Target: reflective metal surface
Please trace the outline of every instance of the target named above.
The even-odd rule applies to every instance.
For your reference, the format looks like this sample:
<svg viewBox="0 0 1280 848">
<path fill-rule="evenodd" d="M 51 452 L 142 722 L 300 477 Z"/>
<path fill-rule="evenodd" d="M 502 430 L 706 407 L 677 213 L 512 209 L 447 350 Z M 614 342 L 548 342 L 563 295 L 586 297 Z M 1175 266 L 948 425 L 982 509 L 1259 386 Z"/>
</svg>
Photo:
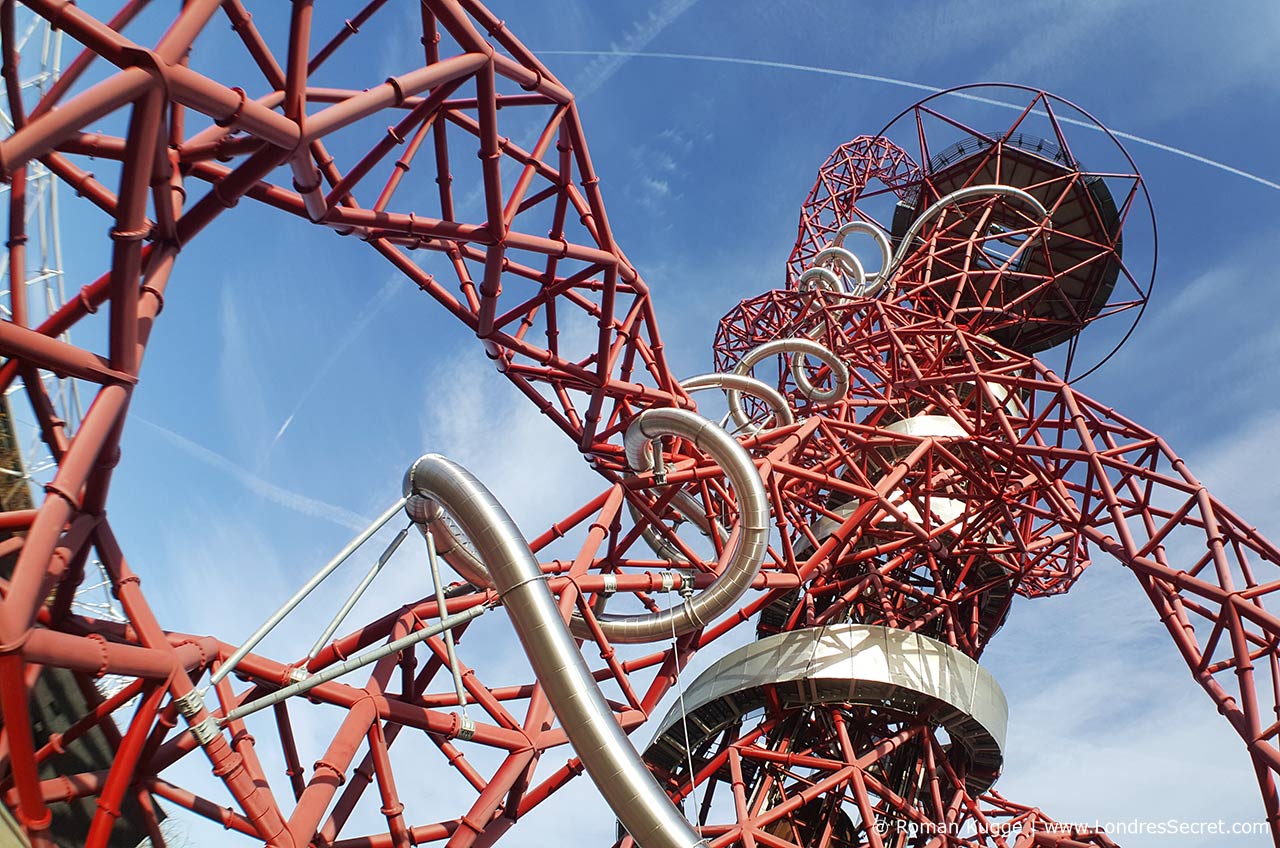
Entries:
<svg viewBox="0 0 1280 848">
<path fill-rule="evenodd" d="M 746 353 L 735 368 L 735 373 L 749 375 L 755 364 L 771 356 L 787 353 L 801 355 L 792 357 L 791 362 L 792 375 L 800 392 L 806 397 L 816 402 L 832 402 L 843 398 L 849 389 L 849 372 L 844 362 L 824 346 L 810 339 L 798 338 L 784 338 L 770 341 L 756 347 Z M 830 369 L 833 386 L 829 389 L 818 389 L 809 380 L 804 360 L 808 355 L 817 358 Z M 740 395 L 735 392 L 729 392 L 729 409 L 740 408 Z"/>
<path fill-rule="evenodd" d="M 672 434 L 688 440 L 711 457 L 721 467 L 732 486 L 739 512 L 738 522 L 730 532 L 729 545 L 720 559 L 724 564 L 713 584 L 684 603 L 658 612 L 629 615 L 598 614 L 600 630 L 614 643 L 639 643 L 668 639 L 699 629 L 730 609 L 750 586 L 760 568 L 767 550 L 769 527 L 769 502 L 757 468 L 746 450 L 720 427 L 695 413 L 684 410 L 664 408 L 647 410 L 636 417 L 627 430 L 624 439 L 628 464 L 638 472 L 647 471 L 653 467 L 652 441 Z M 571 623 L 575 634 L 585 639 L 591 635 L 586 623 L 576 613 Z"/>
<path fill-rule="evenodd" d="M 489 491 L 467 471 L 443 456 L 428 454 L 416 461 L 405 476 L 405 497 L 416 494 L 437 500 L 458 522 L 464 534 L 479 551 L 537 677 L 585 769 L 615 814 L 642 848 L 692 848 L 704 843 L 656 783 L 615 719 L 566 626 L 535 558 L 514 522 Z"/>
<path fill-rule="evenodd" d="M 883 707 L 944 727 L 953 742 L 963 748 L 971 761 L 966 783 L 970 792 L 983 792 L 992 785 L 1002 766 L 1008 711 L 1005 696 L 992 675 L 960 651 L 935 640 L 893 628 L 855 624 L 844 624 L 776 634 L 734 651 L 708 668 L 685 690 L 683 707 L 688 717 L 688 737 L 693 746 L 766 703 L 765 688 L 771 688 L 784 709 L 811 704 L 845 703 Z M 685 759 L 685 732 L 681 725 L 681 710 L 678 704 L 666 715 L 645 755 L 646 760 L 680 762 Z"/>
</svg>

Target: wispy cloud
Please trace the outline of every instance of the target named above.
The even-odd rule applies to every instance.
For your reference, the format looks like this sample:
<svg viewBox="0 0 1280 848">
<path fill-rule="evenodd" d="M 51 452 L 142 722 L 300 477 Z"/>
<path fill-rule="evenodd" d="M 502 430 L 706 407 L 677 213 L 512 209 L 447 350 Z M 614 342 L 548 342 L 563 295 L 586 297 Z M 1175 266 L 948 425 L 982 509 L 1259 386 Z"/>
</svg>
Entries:
<svg viewBox="0 0 1280 848">
<path fill-rule="evenodd" d="M 361 530 L 372 520 L 355 512 L 276 485 L 221 455 L 161 425 L 134 414 L 130 419 L 151 429 L 171 444 L 194 458 L 234 479 L 251 492 L 274 504 L 304 515 L 324 520 L 349 529 Z"/>
<path fill-rule="evenodd" d="M 623 186 L 627 197 L 634 198 L 647 212 L 658 213 L 665 211 L 671 202 L 680 200 L 684 195 L 682 189 L 691 178 L 684 163 L 699 146 L 705 147 L 714 137 L 711 132 L 697 129 L 669 127 L 653 135 L 645 136 L 628 150 L 632 164 L 631 177 Z M 653 223 L 666 229 L 671 226 L 660 218 Z"/>
<path fill-rule="evenodd" d="M 1006 689 L 1011 709 L 1005 770 L 997 788 L 1011 799 L 1042 804 L 1047 813 L 1064 822 L 1084 824 L 1175 819 L 1186 821 L 1252 821 L 1259 818 L 1256 790 L 1243 746 L 1191 679 L 1137 581 L 1103 555 L 1069 595 L 1041 601 L 1019 601 L 1008 626 L 982 660 Z M 1150 848 L 1171 843 L 1167 836 L 1120 833 L 1114 837 L 1127 848 Z M 1222 844 L 1222 836 L 1179 836 L 1179 848 L 1208 848 Z M 1242 836 L 1231 845 L 1261 845 Z"/>
<path fill-rule="evenodd" d="M 268 335 L 258 322 L 260 316 L 251 308 L 246 310 L 234 293 L 236 286 L 224 285 L 221 289 L 220 314 L 220 356 L 217 374 L 223 409 L 235 411 L 228 417 L 228 429 L 234 437 L 237 450 L 252 455 L 259 455 L 263 446 L 263 434 L 269 431 L 266 393 L 262 380 L 263 371 L 261 350 L 256 348 L 254 342 Z"/>
<path fill-rule="evenodd" d="M 591 50 L 541 50 L 542 55 L 572 55 L 616 58 L 624 61 L 634 58 L 705 62 L 760 67 L 794 71 L 873 82 L 936 94 L 944 89 L 939 87 L 897 78 L 827 67 L 759 59 L 682 53 L 648 52 L 633 50 L 612 49 L 607 51 Z M 1187 159 L 1279 191 L 1280 183 L 1208 157 L 1135 134 L 1111 129 L 1112 133 L 1119 138 Z M 1000 107 L 1020 110 L 1026 106 L 958 93 L 953 96 L 977 101 Z M 1092 124 L 1058 116 L 1061 122 L 1096 129 Z"/>
<path fill-rule="evenodd" d="M 698 0 L 663 0 L 646 18 L 633 24 L 621 41 L 612 43 L 610 51 L 596 54 L 596 58 L 587 65 L 575 87 L 577 97 L 585 97 L 597 91 L 635 55 L 637 51 L 642 51 L 682 15 L 695 5 Z"/>
<path fill-rule="evenodd" d="M 369 301 L 356 317 L 337 345 L 333 346 L 321 364 L 314 372 L 311 380 L 304 389 L 273 437 L 257 467 L 258 472 L 266 465 L 272 451 L 310 398 L 324 383 L 330 371 L 364 332 L 372 321 L 392 299 L 403 282 L 403 276 L 390 277 L 375 297 Z"/>
<path fill-rule="evenodd" d="M 570 440 L 534 407 L 510 389 L 486 361 L 477 356 L 458 355 L 437 361 L 429 371 L 423 427 L 423 443 L 429 451 L 441 453 L 463 465 L 489 488 L 530 538 L 600 491 L 606 485 L 584 462 Z M 561 335 L 562 350 L 583 349 L 580 329 L 571 327 Z"/>
<path fill-rule="evenodd" d="M 1105 2 L 1044 2 L 1024 4 L 1023 12 L 1038 21 L 1038 28 L 1052 37 L 1008 39 L 1000 26 L 988 27 L 999 41 L 990 44 L 994 62 L 978 76 L 985 79 L 1042 80 L 1057 90 L 1093 78 L 1100 72 L 1114 76 L 1117 87 L 1132 87 L 1127 113 L 1129 120 L 1201 122 L 1204 107 L 1224 98 L 1265 87 L 1274 79 L 1274 34 L 1280 22 L 1280 11 L 1275 4 L 1258 4 L 1247 11 L 1241 5 L 1235 14 L 1221 14 L 1216 6 L 1181 0 L 1109 0 Z M 1159 84 L 1139 86 L 1140 75 L 1126 80 L 1126 70 L 1140 64 L 1153 64 Z M 980 19 L 989 7 L 980 0 L 972 0 L 967 12 Z"/>
</svg>

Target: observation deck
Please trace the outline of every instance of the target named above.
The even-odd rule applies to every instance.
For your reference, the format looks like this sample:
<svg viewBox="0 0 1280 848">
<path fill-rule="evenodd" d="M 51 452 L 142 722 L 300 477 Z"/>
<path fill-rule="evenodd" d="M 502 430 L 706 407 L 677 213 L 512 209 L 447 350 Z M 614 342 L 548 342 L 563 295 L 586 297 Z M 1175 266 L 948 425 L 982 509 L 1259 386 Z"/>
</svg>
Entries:
<svg viewBox="0 0 1280 848">
<path fill-rule="evenodd" d="M 937 200 L 965 187 L 998 184 L 1025 191 L 1050 212 L 1048 226 L 1043 228 L 1018 206 L 998 202 L 986 210 L 961 211 L 973 218 L 977 229 L 947 225 L 948 232 L 933 244 L 933 252 L 920 272 L 943 316 L 984 333 L 1006 346 L 1030 355 L 1067 341 L 1102 311 L 1114 290 L 1121 265 L 1123 222 L 1110 188 L 1103 177 L 1085 172 L 1067 151 L 1044 138 L 1018 133 L 992 141 L 970 136 L 930 158 L 921 184 L 896 204 L 891 235 L 896 248 L 914 221 Z"/>
</svg>

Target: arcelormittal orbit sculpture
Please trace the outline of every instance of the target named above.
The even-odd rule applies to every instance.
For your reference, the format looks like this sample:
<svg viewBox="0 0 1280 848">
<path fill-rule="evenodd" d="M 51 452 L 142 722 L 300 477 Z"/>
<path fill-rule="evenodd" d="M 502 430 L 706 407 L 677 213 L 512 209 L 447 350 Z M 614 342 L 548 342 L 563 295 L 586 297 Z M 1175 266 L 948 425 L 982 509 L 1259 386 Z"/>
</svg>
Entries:
<svg viewBox="0 0 1280 848">
<path fill-rule="evenodd" d="M 1033 356 L 1047 350 L 1075 372 L 1077 334 L 1090 323 L 1143 306 L 1150 285 L 1134 275 L 1133 216 L 1149 212 L 1140 177 L 1119 147 L 1087 167 L 1079 139 L 1108 140 L 1085 114 L 1039 91 L 999 90 L 1018 101 L 1003 127 L 964 121 L 968 92 L 917 104 L 884 132 L 840 147 L 806 202 L 785 288 L 743 301 L 716 333 L 716 373 L 680 380 L 667 365 L 648 288 L 614 239 L 572 95 L 491 12 L 471 0 L 420 3 L 421 56 L 387 80 L 356 78 L 379 41 L 403 24 L 376 0 L 346 21 L 298 0 L 286 26 L 259 28 L 239 0 L 192 0 L 146 45 L 128 35 L 145 2 L 129 2 L 108 21 L 62 0 L 27 2 L 83 49 L 38 102 L 23 101 L 12 56 L 14 3 L 0 4 L 13 133 L 0 144 L 0 172 L 15 185 L 37 160 L 99 211 L 111 237 L 109 268 L 38 324 L 17 293 L 0 332 L 0 386 L 25 399 L 59 468 L 37 507 L 0 514 L 7 569 L 0 608 L 3 799 L 30 844 L 107 845 L 122 810 L 133 809 L 159 846 L 158 806 L 211 818 L 250 845 L 462 848 L 520 839 L 520 818 L 585 771 L 621 821 L 620 842 L 650 848 L 711 846 L 1112 845 L 1105 834 L 1068 828 L 991 790 L 1003 762 L 1006 705 L 998 683 L 976 663 L 1015 599 L 1066 591 L 1098 551 L 1129 567 L 1197 679 L 1247 745 L 1271 824 L 1277 824 L 1277 618 L 1268 608 L 1280 552 L 1206 492 L 1162 439 L 1087 398 Z M 527 542 L 480 480 L 434 453 L 413 462 L 384 516 L 322 568 L 247 642 L 187 633 L 154 613 L 107 517 L 108 490 L 147 342 L 189 242 L 248 200 L 366 243 L 476 335 L 496 367 L 577 445 L 606 481 L 603 492 Z M 313 644 L 283 658 L 256 651 L 262 636 L 390 521 L 404 526 Z M 345 615 L 413 526 L 424 533 L 436 590 L 355 625 Z M 84 707 L 55 732 L 32 720 L 27 696 L 45 668 L 68 669 L 83 683 Z M 739 630 L 753 636 L 688 685 L 642 754 L 625 735 L 647 724 L 692 654 Z M 127 622 L 81 616 L 70 603 L 91 559 L 104 563 Z M 52 410 L 42 373 L 74 378 L 92 402 L 75 433 Z M 98 727 L 117 749 L 110 769 L 77 771 L 63 754 Z M 86 833 L 55 833 L 50 809 L 86 797 L 97 807 Z M 204 55 L 191 44 L 205 28 L 231 22 L 239 54 Z M 508 618 L 528 662 L 512 672 L 488 624 Z M 692 393 L 725 390 L 724 427 L 697 413 Z M 10 261 L 22 262 L 23 196 L 11 193 Z M 58 340 L 70 326 L 101 329 L 101 352 Z M 104 674 L 123 679 L 108 697 L 91 685 Z M 424 775 L 457 793 L 414 792 Z"/>
</svg>

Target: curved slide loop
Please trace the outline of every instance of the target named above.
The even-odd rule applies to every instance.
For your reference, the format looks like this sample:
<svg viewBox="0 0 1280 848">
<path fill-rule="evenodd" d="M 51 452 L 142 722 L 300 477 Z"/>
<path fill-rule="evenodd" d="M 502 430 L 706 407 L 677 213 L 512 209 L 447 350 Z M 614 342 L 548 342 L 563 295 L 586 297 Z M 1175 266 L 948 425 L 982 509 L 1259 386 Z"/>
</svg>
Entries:
<svg viewBox="0 0 1280 848">
<path fill-rule="evenodd" d="M 735 368 L 735 374 L 749 374 L 754 365 L 770 356 L 786 353 L 793 354 L 791 361 L 791 371 L 800 392 L 808 399 L 815 402 L 831 402 L 841 399 L 847 394 L 850 384 L 850 375 L 844 362 L 826 347 L 811 339 L 795 338 L 784 338 L 770 341 L 756 347 L 746 353 Z M 830 368 L 833 381 L 833 388 L 820 390 L 813 385 L 805 370 L 804 360 L 805 356 L 814 356 Z M 741 411 L 740 399 L 730 394 L 729 405 L 736 421 Z"/>
<path fill-rule="evenodd" d="M 931 205 L 911 224 L 901 242 L 885 277 L 891 276 L 905 259 L 915 239 L 924 226 L 949 207 L 965 201 L 980 197 L 998 196 L 1016 200 L 1044 220 L 1048 226 L 1048 211 L 1034 196 L 1023 190 L 1011 186 L 998 184 L 985 184 L 963 188 L 945 195 Z"/>
<path fill-rule="evenodd" d="M 770 512 L 765 487 L 749 454 L 735 439 L 714 423 L 690 411 L 668 408 L 646 410 L 635 418 L 625 433 L 624 442 L 628 462 L 635 471 L 642 472 L 654 468 L 652 442 L 665 436 L 678 436 L 691 442 L 719 465 L 731 484 L 739 505 L 739 521 L 729 537 L 730 546 L 722 553 L 721 562 L 728 562 L 711 585 L 684 603 L 659 612 L 630 615 L 599 614 L 597 618 L 600 629 L 611 642 L 629 644 L 663 640 L 699 629 L 733 607 L 750 586 L 759 571 L 767 550 Z M 591 632 L 585 620 L 575 613 L 570 624 L 573 633 L 581 638 L 590 638 Z"/>
<path fill-rule="evenodd" d="M 805 292 L 816 290 L 821 290 L 839 294 L 848 294 L 838 275 L 830 269 L 825 267 L 816 266 L 808 269 L 801 274 L 797 284 L 800 291 Z"/>
<path fill-rule="evenodd" d="M 425 495 L 415 492 L 406 496 L 405 512 L 423 534 L 430 533 L 433 537 L 436 553 L 470 584 L 481 589 L 495 588 L 492 578 L 487 568 L 455 534 L 454 528 L 446 517 L 445 511 L 439 502 Z"/>
<path fill-rule="evenodd" d="M 888 279 L 888 271 L 892 263 L 892 248 L 887 234 L 879 227 L 869 222 L 857 220 L 844 224 L 837 232 L 832 242 L 833 247 L 843 248 L 845 239 L 851 235 L 860 233 L 870 235 L 879 248 L 881 261 L 878 269 L 872 273 L 864 271 L 862 284 L 851 293 L 868 297 L 876 295 L 884 286 Z"/>
<path fill-rule="evenodd" d="M 767 428 L 750 420 L 741 406 L 741 396 L 744 391 L 761 399 L 774 411 L 773 427 L 786 426 L 794 423 L 794 415 L 784 396 L 775 389 L 762 381 L 748 375 L 737 373 L 728 374 L 717 372 L 688 378 L 680 383 L 681 387 L 690 393 L 711 388 L 719 388 L 726 391 L 731 416 L 736 426 L 749 435 L 754 435 Z"/>
<path fill-rule="evenodd" d="M 559 612 L 556 601 L 542 578 L 542 571 L 517 527 L 491 493 L 467 471 L 441 455 L 429 454 L 418 459 L 405 475 L 405 495 L 419 495 L 436 502 L 456 519 L 466 537 L 475 545 L 487 567 L 534 671 L 584 767 L 618 819 L 642 848 L 700 848 L 706 845 L 659 786 L 620 727 L 593 678 Z"/>
<path fill-rule="evenodd" d="M 837 271 L 853 281 L 851 286 L 842 284 L 840 288 L 841 293 L 857 293 L 866 287 L 866 275 L 863 265 L 856 255 L 843 247 L 835 245 L 828 245 L 817 253 L 813 263 L 814 267 L 830 268 Z M 806 275 L 801 276 L 802 281 Z"/>
</svg>

